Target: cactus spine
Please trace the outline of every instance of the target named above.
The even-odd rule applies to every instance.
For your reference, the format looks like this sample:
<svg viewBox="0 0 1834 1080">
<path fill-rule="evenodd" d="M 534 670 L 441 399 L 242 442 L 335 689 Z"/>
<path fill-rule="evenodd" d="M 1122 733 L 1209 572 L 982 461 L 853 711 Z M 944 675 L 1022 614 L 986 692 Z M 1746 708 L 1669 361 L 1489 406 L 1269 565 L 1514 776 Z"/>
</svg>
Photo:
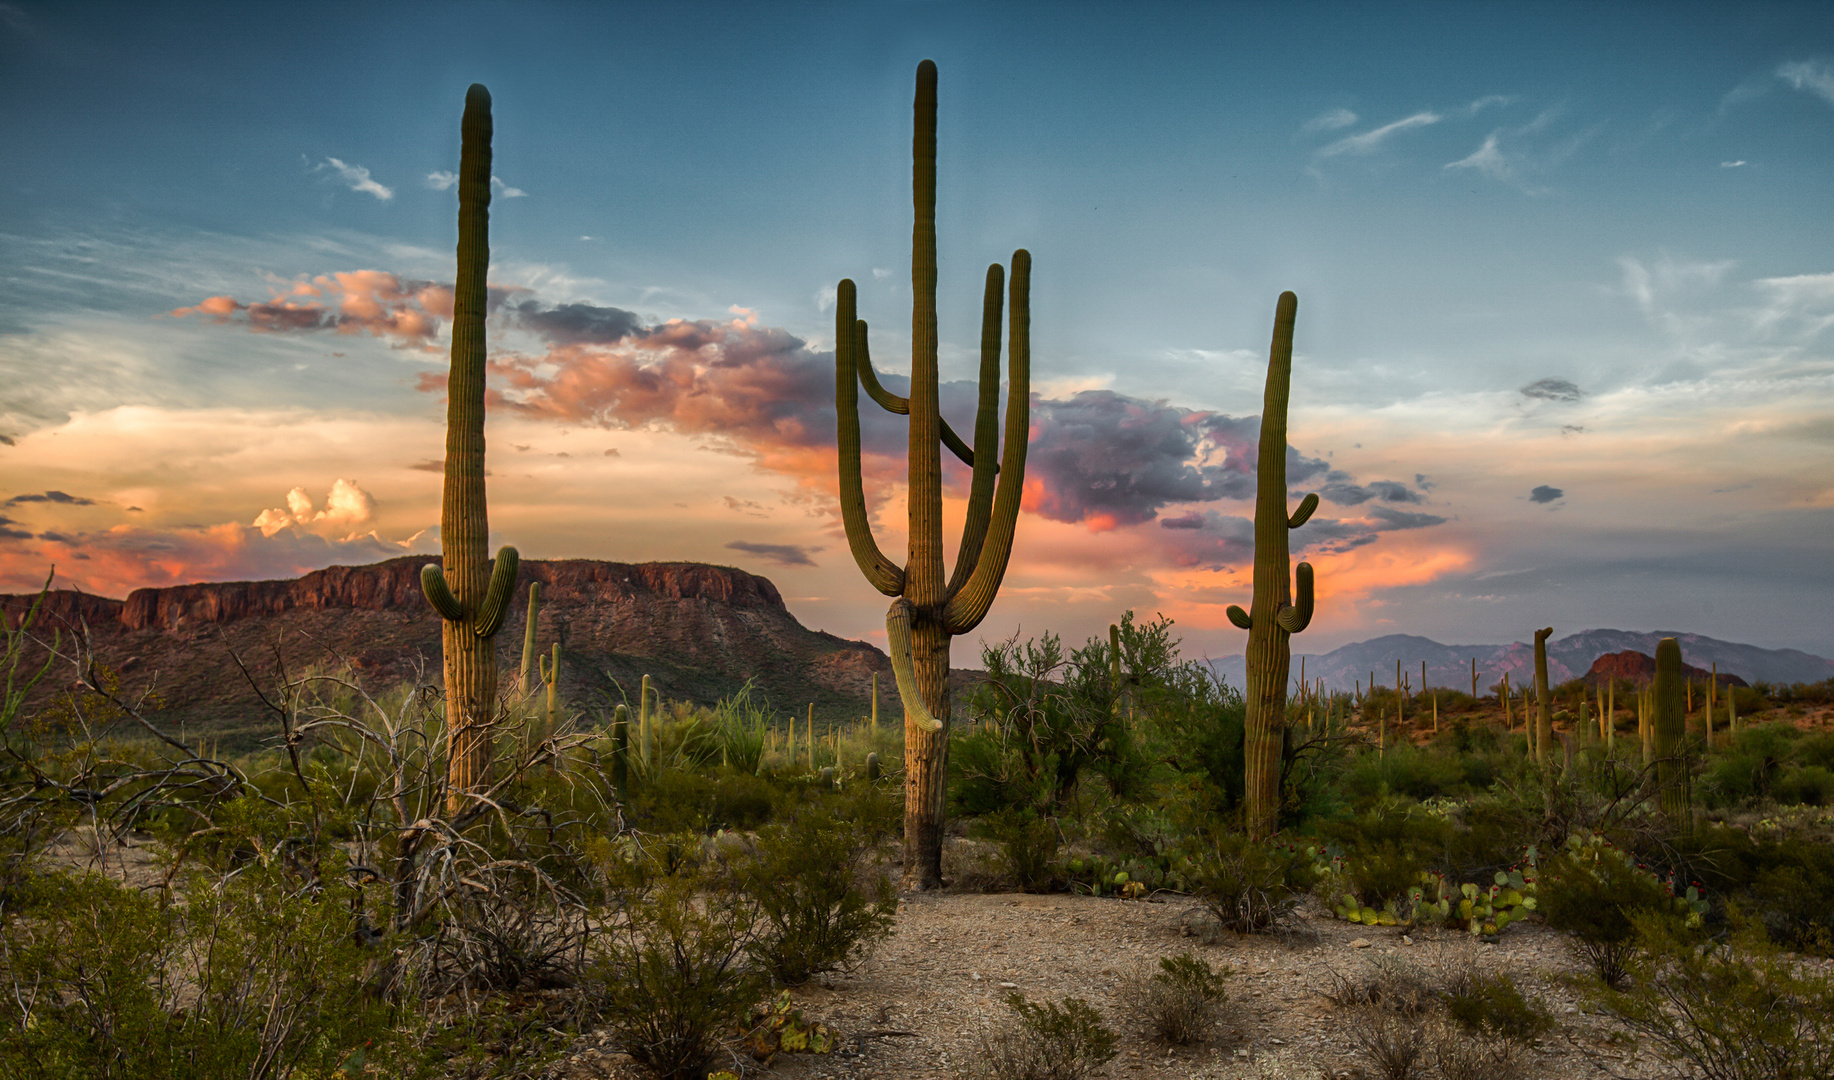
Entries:
<svg viewBox="0 0 1834 1080">
<path fill-rule="evenodd" d="M 1662 638 L 1657 645 L 1655 675 L 1652 690 L 1654 751 L 1657 763 L 1657 779 L 1661 787 L 1660 801 L 1663 811 L 1685 828 L 1690 801 L 1688 763 L 1685 758 L 1685 718 L 1683 713 L 1681 649 L 1676 638 Z"/>
<path fill-rule="evenodd" d="M 951 708 L 947 686 L 950 639 L 977 627 L 992 604 L 1010 556 L 1022 491 L 1029 424 L 1029 254 L 1021 248 L 1012 257 L 1009 314 L 1009 383 L 1003 453 L 997 461 L 1001 293 L 1006 274 L 998 264 L 989 267 L 984 295 L 979 397 L 972 449 L 940 417 L 936 302 L 937 262 L 935 226 L 936 67 L 927 59 L 918 66 L 914 101 L 911 397 L 895 397 L 881 387 L 869 361 L 867 323 L 856 318 L 856 288 L 850 279 L 837 287 L 836 342 L 836 393 L 841 511 L 852 554 L 871 585 L 895 599 L 887 616 L 888 645 L 906 714 L 904 887 L 929 889 L 940 885 L 948 720 Z M 901 568 L 884 556 L 872 535 L 862 487 L 858 391 L 861 386 L 887 411 L 909 415 L 908 489 L 909 543 L 907 564 Z M 945 445 L 973 469 L 958 562 L 946 580 L 943 567 L 941 449 Z"/>
<path fill-rule="evenodd" d="M 1249 612 L 1233 604 L 1226 610 L 1230 621 L 1248 632 L 1245 743 L 1245 820 L 1249 834 L 1257 839 L 1269 836 L 1278 828 L 1281 762 L 1285 727 L 1286 685 L 1290 668 L 1290 635 L 1305 630 L 1314 612 L 1313 568 L 1301 561 L 1289 580 L 1289 532 L 1303 525 L 1318 506 L 1318 495 L 1309 493 L 1289 516 L 1286 506 L 1286 429 L 1291 376 L 1292 342 L 1298 301 L 1294 292 L 1282 292 L 1277 304 L 1265 390 L 1258 451 L 1253 594 Z"/>
<path fill-rule="evenodd" d="M 448 413 L 441 528 L 443 566 L 422 566 L 421 583 L 428 600 L 441 616 L 448 741 L 447 814 L 455 816 L 467 808 L 467 795 L 490 785 L 492 730 L 497 719 L 495 636 L 501 625 L 517 577 L 517 549 L 503 546 L 493 564 L 487 559 L 488 527 L 484 461 L 485 321 L 492 127 L 490 94 L 480 83 L 468 89 L 461 130 L 457 264 L 448 387 Z"/>
<path fill-rule="evenodd" d="M 1546 642 L 1554 630 L 1550 627 L 1534 631 L 1536 713 L 1535 722 L 1535 757 L 1537 766 L 1544 770 L 1548 768 L 1549 744 L 1552 735 L 1551 708 L 1549 697 Z"/>
</svg>

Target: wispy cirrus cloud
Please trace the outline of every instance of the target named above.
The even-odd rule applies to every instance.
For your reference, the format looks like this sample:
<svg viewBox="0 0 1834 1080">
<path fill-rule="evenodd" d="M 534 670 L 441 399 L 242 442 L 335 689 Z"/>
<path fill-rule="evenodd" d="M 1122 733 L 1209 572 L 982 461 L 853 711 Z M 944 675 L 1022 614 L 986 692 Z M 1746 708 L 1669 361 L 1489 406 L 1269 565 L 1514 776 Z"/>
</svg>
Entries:
<svg viewBox="0 0 1834 1080">
<path fill-rule="evenodd" d="M 445 170 L 437 170 L 424 177 L 426 186 L 437 191 L 446 191 L 455 187 L 458 181 L 457 173 Z M 524 197 L 528 194 L 521 189 L 509 185 L 499 177 L 493 175 L 490 180 L 493 190 L 505 198 L 515 198 Z M 580 239 L 589 239 L 587 236 Z"/>
<path fill-rule="evenodd" d="M 1359 134 L 1345 137 L 1328 144 L 1314 152 L 1314 159 L 1321 160 L 1347 155 L 1366 155 L 1374 152 L 1386 141 L 1401 133 L 1439 123 L 1444 118 L 1439 114 L 1426 109 L 1403 118 Z"/>
<path fill-rule="evenodd" d="M 1796 90 L 1819 97 L 1830 105 L 1834 105 L 1834 64 L 1820 60 L 1789 61 L 1779 66 L 1776 73 L 1779 78 Z"/>
<path fill-rule="evenodd" d="M 1327 110 L 1305 122 L 1300 129 L 1301 133 L 1309 134 L 1318 132 L 1339 130 L 1353 125 L 1360 119 L 1356 113 L 1346 108 L 1339 107 Z"/>
<path fill-rule="evenodd" d="M 383 202 L 393 198 L 394 193 L 392 189 L 373 179 L 368 168 L 360 165 L 348 164 L 337 157 L 327 157 L 313 168 L 315 172 L 330 171 L 349 186 L 350 190 L 370 194 Z"/>
</svg>

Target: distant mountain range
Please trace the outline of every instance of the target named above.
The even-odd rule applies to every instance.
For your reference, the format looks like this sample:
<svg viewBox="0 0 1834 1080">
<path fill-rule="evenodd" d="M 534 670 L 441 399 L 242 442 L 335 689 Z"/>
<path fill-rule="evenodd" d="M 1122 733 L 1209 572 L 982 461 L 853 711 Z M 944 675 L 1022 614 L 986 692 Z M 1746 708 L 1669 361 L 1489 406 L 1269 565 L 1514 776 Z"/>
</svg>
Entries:
<svg viewBox="0 0 1834 1080">
<path fill-rule="evenodd" d="M 1306 680 L 1314 683 L 1321 678 L 1328 690 L 1351 690 L 1359 683 L 1366 685 L 1373 673 L 1377 686 L 1393 686 L 1398 660 L 1412 688 L 1419 689 L 1422 661 L 1426 662 L 1427 685 L 1471 691 L 1471 661 L 1476 661 L 1480 695 L 1487 693 L 1508 671 L 1512 686 L 1526 685 L 1534 676 L 1534 651 L 1531 643 L 1515 642 L 1503 645 L 1446 645 L 1420 636 L 1396 634 L 1350 644 L 1323 654 L 1293 653 L 1292 678 L 1298 679 L 1303 655 Z M 1548 642 L 1549 679 L 1556 684 L 1585 674 L 1598 656 L 1630 650 L 1653 655 L 1658 640 L 1673 636 L 1680 642 L 1685 662 L 1704 669 L 1717 664 L 1719 672 L 1736 674 L 1747 681 L 1782 684 L 1817 682 L 1834 677 L 1834 661 L 1794 649 L 1769 649 L 1692 634 L 1663 631 L 1646 633 L 1594 628 Z M 1235 687 L 1245 686 L 1245 656 L 1238 654 L 1211 660 L 1213 669 Z"/>
</svg>

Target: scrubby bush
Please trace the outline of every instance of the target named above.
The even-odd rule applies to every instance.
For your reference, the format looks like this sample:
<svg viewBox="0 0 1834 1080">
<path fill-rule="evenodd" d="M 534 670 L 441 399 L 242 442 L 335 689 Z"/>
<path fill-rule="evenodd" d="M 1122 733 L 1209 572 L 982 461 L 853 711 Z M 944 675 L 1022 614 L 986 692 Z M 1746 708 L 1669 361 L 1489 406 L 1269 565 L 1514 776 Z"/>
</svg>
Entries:
<svg viewBox="0 0 1834 1080">
<path fill-rule="evenodd" d="M 1427 1048 L 1425 1025 L 1421 1021 L 1384 1009 L 1370 1009 L 1354 1019 L 1349 1026 L 1350 1040 L 1373 1075 L 1383 1080 L 1410 1080 L 1423 1075 Z"/>
<path fill-rule="evenodd" d="M 1546 1006 L 1525 996 L 1512 978 L 1503 972 L 1483 971 L 1471 963 L 1449 972 L 1442 990 L 1447 1017 L 1465 1034 L 1484 1039 L 1526 1043 L 1551 1030 L 1554 1025 L 1553 1016 Z"/>
<path fill-rule="evenodd" d="M 1222 926 L 1237 933 L 1264 932 L 1286 925 L 1309 885 L 1309 862 L 1291 850 L 1253 841 L 1240 834 L 1212 835 L 1196 857 L 1192 873 L 1194 893 Z"/>
<path fill-rule="evenodd" d="M 35 1080 L 238 1076 L 259 1079 L 328 1074 L 339 1066 L 365 1063 L 395 1077 L 421 1074 L 410 1013 L 399 1006 L 403 978 L 391 949 L 360 946 L 352 909 L 364 903 L 347 885 L 305 890 L 276 869 L 256 866 L 225 879 L 197 874 L 170 903 L 96 875 L 42 874 L 21 897 L 0 930 L 0 1075 Z"/>
<path fill-rule="evenodd" d="M 1187 1045 L 1205 1040 L 1221 1020 L 1222 1006 L 1227 1000 L 1226 981 L 1232 969 L 1215 970 L 1207 961 L 1189 953 L 1159 958 L 1157 972 L 1135 978 L 1130 988 L 1155 1035 L 1173 1045 Z"/>
<path fill-rule="evenodd" d="M 885 822 L 862 821 L 832 801 L 795 807 L 785 818 L 759 828 L 754 858 L 742 864 L 736 884 L 752 893 L 762 918 L 757 937 L 746 946 L 749 954 L 770 977 L 784 985 L 799 985 L 816 975 L 847 965 L 890 934 L 897 904 L 894 888 L 883 872 L 879 848 Z M 864 803 L 887 801 L 871 797 L 853 800 L 850 807 L 857 812 Z"/>
<path fill-rule="evenodd" d="M 1335 970 L 1331 971 L 1331 986 L 1322 992 L 1326 998 L 1339 1007 L 1376 1009 L 1410 1018 L 1420 1017 L 1431 1009 L 1440 994 L 1431 975 L 1419 966 L 1396 956 L 1376 956 L 1361 971 L 1349 974 Z"/>
<path fill-rule="evenodd" d="M 1545 862 L 1539 909 L 1549 926 L 1567 935 L 1572 946 L 1608 988 L 1622 985 L 1627 963 L 1639 940 L 1633 920 L 1639 913 L 1675 913 L 1674 895 L 1655 875 L 1636 866 L 1624 853 L 1597 838 L 1573 837 L 1561 855 Z"/>
<path fill-rule="evenodd" d="M 1437 1024 L 1428 1031 L 1428 1057 L 1441 1080 L 1514 1080 L 1526 1074 L 1520 1044 L 1513 1040 L 1471 1034 L 1454 1024 Z"/>
<path fill-rule="evenodd" d="M 1057 856 L 1059 836 L 1056 821 L 1028 809 L 1022 810 L 1008 807 L 978 819 L 971 829 L 972 835 L 997 845 L 1006 872 L 1020 891 L 1031 893 L 1047 892 L 1052 887 Z"/>
<path fill-rule="evenodd" d="M 666 1080 L 703 1080 L 722 1037 L 735 1029 L 765 992 L 766 979 L 746 961 L 762 930 L 763 915 L 753 893 L 691 869 L 660 876 L 640 858 L 608 863 L 607 871 L 613 878 L 614 912 L 593 936 L 581 980 L 582 999 L 588 1014 L 608 1030 L 624 1051 Z"/>
<path fill-rule="evenodd" d="M 1800 962 L 1768 942 L 1759 927 L 1735 920 L 1733 933 L 1725 939 L 1703 941 L 1670 919 L 1646 915 L 1635 918 L 1642 945 L 1630 962 L 1630 990 L 1600 992 L 1595 1001 L 1602 1009 L 1706 1080 L 1821 1080 L 1834 1074 L 1834 980 L 1803 972 Z"/>
<path fill-rule="evenodd" d="M 1117 1037 L 1092 1007 L 1074 996 L 1059 1002 L 1030 1003 L 1021 993 L 1007 995 L 1005 1002 L 1015 1014 L 1013 1025 L 995 1033 L 982 1035 L 982 1055 L 977 1072 L 987 1080 L 1083 1080 L 1115 1056 Z"/>
</svg>

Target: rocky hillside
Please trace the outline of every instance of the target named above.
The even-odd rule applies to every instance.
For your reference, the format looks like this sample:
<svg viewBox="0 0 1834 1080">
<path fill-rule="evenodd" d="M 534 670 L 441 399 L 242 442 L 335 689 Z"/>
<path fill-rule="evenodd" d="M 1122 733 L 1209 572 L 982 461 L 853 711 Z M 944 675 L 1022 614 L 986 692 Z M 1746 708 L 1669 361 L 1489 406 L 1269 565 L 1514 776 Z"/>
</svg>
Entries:
<svg viewBox="0 0 1834 1080">
<path fill-rule="evenodd" d="M 800 713 L 814 702 L 818 718 L 859 717 L 869 696 L 870 675 L 881 671 L 883 715 L 900 716 L 887 656 L 868 644 L 808 629 L 793 618 L 771 581 L 734 568 L 688 563 L 625 564 L 592 560 L 527 560 L 521 564 L 515 604 L 496 642 L 508 681 L 519 667 L 529 582 L 541 583 L 537 636 L 542 652 L 561 644 L 561 692 L 571 707 L 594 709 L 635 697 L 642 674 L 649 673 L 667 699 L 711 702 L 753 679 L 758 692 L 778 707 Z M 236 658 L 267 685 L 274 681 L 277 664 L 294 673 L 347 667 L 376 689 L 409 678 L 428 685 L 440 682 L 440 622 L 419 591 L 418 574 L 427 556 L 410 556 L 368 566 L 334 566 L 293 580 L 199 584 L 134 591 L 123 601 L 64 591 L 51 594 L 37 626 L 46 635 L 58 630 L 67 650 L 77 627 L 86 626 L 98 659 L 115 669 L 128 689 L 156 688 L 166 719 L 189 729 L 236 736 L 272 728 Z M 59 663 L 34 698 L 68 687 L 74 669 Z M 0 602 L 14 623 L 33 596 L 2 596 Z"/>
<path fill-rule="evenodd" d="M 1631 650 L 1621 652 L 1605 654 L 1597 658 L 1584 678 L 1588 686 L 1600 686 L 1613 679 L 1635 683 L 1653 683 L 1656 666 L 1654 656 Z M 1707 682 L 1716 680 L 1722 686 L 1748 686 L 1746 680 L 1728 672 L 1719 672 L 1716 677 L 1712 670 L 1684 663 L 1682 676 L 1689 681 Z"/>
</svg>

